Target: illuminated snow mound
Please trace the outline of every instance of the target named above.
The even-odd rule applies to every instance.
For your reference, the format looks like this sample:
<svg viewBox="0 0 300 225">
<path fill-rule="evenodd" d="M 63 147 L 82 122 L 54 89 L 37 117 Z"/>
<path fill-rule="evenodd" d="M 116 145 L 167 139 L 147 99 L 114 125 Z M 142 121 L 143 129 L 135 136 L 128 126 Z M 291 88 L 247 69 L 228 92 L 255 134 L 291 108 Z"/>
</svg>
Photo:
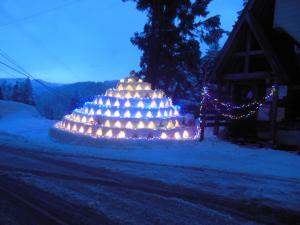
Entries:
<svg viewBox="0 0 300 225">
<path fill-rule="evenodd" d="M 55 129 L 62 131 L 89 136 L 93 138 L 107 138 L 130 139 L 155 139 L 192 140 L 198 138 L 198 133 L 194 124 L 190 125 L 186 124 L 183 116 L 180 115 L 178 107 L 174 106 L 171 99 L 165 96 L 164 92 L 160 90 L 152 90 L 150 83 L 144 82 L 140 79 L 132 76 L 128 78 L 120 80 L 116 88 L 108 89 L 104 95 L 96 96 L 92 102 L 86 102 L 82 108 L 75 109 L 70 115 L 66 115 L 61 121 L 55 124 Z"/>
</svg>

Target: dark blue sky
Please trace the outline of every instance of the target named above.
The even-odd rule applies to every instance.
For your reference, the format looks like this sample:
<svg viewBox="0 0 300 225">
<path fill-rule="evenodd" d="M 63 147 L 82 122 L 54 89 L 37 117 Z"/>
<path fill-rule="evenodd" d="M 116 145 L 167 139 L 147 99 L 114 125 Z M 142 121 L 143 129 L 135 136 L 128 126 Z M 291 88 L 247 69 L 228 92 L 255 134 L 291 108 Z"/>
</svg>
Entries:
<svg viewBox="0 0 300 225">
<path fill-rule="evenodd" d="M 146 18 L 144 14 L 136 10 L 134 3 L 130 2 L 125 3 L 120 0 L 17 0 L 1 0 L 0 5 L 0 48 L 13 57 L 16 61 L 37 78 L 43 79 L 47 81 L 66 83 L 91 80 L 98 81 L 123 78 L 132 69 L 138 69 L 141 52 L 129 42 L 135 31 L 142 31 Z M 227 30 L 231 30 L 233 24 L 236 19 L 237 13 L 242 7 L 241 0 L 213 0 L 210 7 L 211 14 L 220 14 L 222 19 L 222 27 Z M 0 77 L 8 77 L 10 76 L 0 71 Z"/>
</svg>

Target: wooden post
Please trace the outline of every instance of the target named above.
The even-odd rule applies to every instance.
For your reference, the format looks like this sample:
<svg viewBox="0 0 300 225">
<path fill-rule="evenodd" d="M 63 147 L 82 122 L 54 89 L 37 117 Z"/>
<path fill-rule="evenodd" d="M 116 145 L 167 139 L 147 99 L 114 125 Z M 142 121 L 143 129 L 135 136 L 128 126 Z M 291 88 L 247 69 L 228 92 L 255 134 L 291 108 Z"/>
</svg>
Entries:
<svg viewBox="0 0 300 225">
<path fill-rule="evenodd" d="M 205 90 L 203 90 L 203 94 L 202 105 L 200 109 L 200 116 L 201 120 L 200 129 L 200 137 L 199 141 L 202 142 L 204 139 L 205 130 L 206 120 L 206 112 L 207 102 Z"/>
<path fill-rule="evenodd" d="M 277 115 L 278 97 L 278 82 L 276 81 L 274 82 L 274 86 L 275 90 L 274 93 L 272 97 L 272 101 L 271 116 L 271 137 L 273 146 L 277 145 L 276 144 L 277 132 Z"/>
</svg>

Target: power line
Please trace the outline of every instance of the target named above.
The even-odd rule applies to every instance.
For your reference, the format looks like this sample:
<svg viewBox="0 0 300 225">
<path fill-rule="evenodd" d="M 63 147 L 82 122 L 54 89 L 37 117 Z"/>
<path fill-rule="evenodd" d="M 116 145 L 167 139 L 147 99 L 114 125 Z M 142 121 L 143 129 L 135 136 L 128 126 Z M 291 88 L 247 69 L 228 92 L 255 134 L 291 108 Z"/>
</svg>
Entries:
<svg viewBox="0 0 300 225">
<path fill-rule="evenodd" d="M 65 101 L 69 102 L 69 99 L 62 95 L 55 92 L 56 90 L 48 86 L 41 81 L 37 79 L 28 72 L 22 67 L 19 65 L 10 57 L 0 49 L 0 55 L 12 64 L 14 65 L 14 67 L 7 64 L 7 63 L 0 61 L 0 64 L 11 70 L 28 78 L 33 80 L 43 86 L 47 91 L 52 93 L 52 94 L 57 96 Z M 18 69 L 14 68 L 17 67 Z"/>
<path fill-rule="evenodd" d="M 40 16 L 47 13 L 61 9 L 74 4 L 83 0 L 71 0 L 73 1 L 66 2 L 64 3 L 51 8 L 46 9 L 39 12 L 37 12 L 31 15 L 23 17 L 23 18 L 16 19 L 6 23 L 2 24 L 0 24 L 0 28 L 8 26 L 12 24 L 18 23 L 21 22 L 32 19 L 33 18 Z"/>
</svg>

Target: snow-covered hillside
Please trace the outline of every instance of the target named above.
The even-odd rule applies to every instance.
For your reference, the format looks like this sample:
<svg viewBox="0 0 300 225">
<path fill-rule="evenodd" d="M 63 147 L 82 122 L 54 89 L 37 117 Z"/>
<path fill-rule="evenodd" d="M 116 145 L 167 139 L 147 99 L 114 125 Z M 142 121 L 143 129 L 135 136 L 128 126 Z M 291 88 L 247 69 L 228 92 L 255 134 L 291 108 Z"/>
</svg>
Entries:
<svg viewBox="0 0 300 225">
<path fill-rule="evenodd" d="M 91 156 L 103 157 L 113 159 L 128 160 L 160 164 L 182 166 L 190 166 L 200 168 L 206 168 L 243 173 L 283 177 L 300 179 L 300 156 L 292 153 L 267 149 L 259 149 L 235 145 L 218 139 L 209 134 L 205 141 L 201 143 L 196 141 L 188 142 L 158 141 L 120 141 L 102 140 L 98 142 L 98 147 L 90 147 L 78 145 L 77 139 L 72 140 L 72 143 L 60 143 L 49 136 L 49 132 L 55 121 L 48 120 L 41 117 L 33 107 L 18 103 L 5 101 L 0 101 L 0 142 L 2 146 L 6 145 L 18 147 L 29 150 L 48 152 L 64 152 L 70 154 L 81 154 Z"/>
</svg>

